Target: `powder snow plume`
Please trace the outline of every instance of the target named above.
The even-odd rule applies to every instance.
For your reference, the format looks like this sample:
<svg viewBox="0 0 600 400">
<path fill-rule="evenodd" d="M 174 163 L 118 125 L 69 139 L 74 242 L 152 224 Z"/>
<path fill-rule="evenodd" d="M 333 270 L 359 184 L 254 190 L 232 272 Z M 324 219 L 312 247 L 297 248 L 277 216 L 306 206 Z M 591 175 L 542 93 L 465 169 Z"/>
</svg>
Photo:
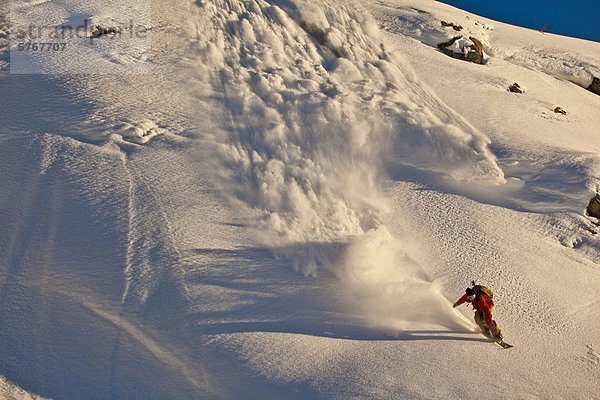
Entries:
<svg viewBox="0 0 600 400">
<path fill-rule="evenodd" d="M 340 256 L 337 249 L 327 256 L 321 251 L 294 263 L 307 275 L 315 275 L 321 268 L 333 271 L 350 290 L 358 290 L 364 300 L 355 306 L 358 312 L 370 314 L 379 309 L 376 324 L 398 329 L 398 319 L 440 321 L 440 312 L 433 316 L 413 315 L 406 311 L 424 293 L 434 294 L 439 304 L 433 311 L 447 307 L 447 302 L 418 266 L 398 258 L 401 241 L 390 234 L 380 221 L 387 208 L 381 189 L 383 150 L 391 148 L 399 163 L 450 175 L 456 179 L 502 182 L 503 176 L 487 146 L 490 141 L 470 126 L 420 83 L 410 68 L 396 55 L 387 53 L 375 22 L 360 7 L 313 1 L 216 0 L 201 3 L 202 13 L 195 29 L 206 75 L 212 77 L 215 93 L 226 93 L 222 99 L 228 114 L 228 137 L 219 138 L 222 160 L 231 173 L 223 190 L 246 208 L 261 215 L 259 224 L 266 243 L 271 246 L 318 243 L 347 244 L 345 254 Z M 390 303 L 390 297 L 403 300 Z"/>
<path fill-rule="evenodd" d="M 440 282 L 430 280 L 418 263 L 410 257 L 410 248 L 405 242 L 394 236 L 383 226 L 378 229 L 366 233 L 355 238 L 350 244 L 342 260 L 341 267 L 336 269 L 337 275 L 351 291 L 355 309 L 365 316 L 369 324 L 380 329 L 393 336 L 410 327 L 412 323 L 424 323 L 443 326 L 453 331 L 473 331 L 473 324 L 449 306 L 448 300 L 442 295 Z"/>
</svg>

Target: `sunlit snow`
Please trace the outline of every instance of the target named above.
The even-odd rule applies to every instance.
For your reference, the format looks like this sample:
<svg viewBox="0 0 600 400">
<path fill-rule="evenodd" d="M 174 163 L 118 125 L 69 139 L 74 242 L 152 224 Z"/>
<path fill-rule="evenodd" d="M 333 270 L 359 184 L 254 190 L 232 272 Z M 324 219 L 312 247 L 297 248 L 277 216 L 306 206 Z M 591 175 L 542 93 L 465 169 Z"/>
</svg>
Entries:
<svg viewBox="0 0 600 400">
<path fill-rule="evenodd" d="M 584 212 L 589 201 L 600 188 L 600 97 L 585 89 L 600 72 L 600 44 L 511 26 L 483 18 L 438 2 L 422 0 L 234 0 L 89 2 L 65 1 L 15 1 L 0 8 L 0 398 L 107 399 L 333 399 L 592 398 L 597 396 L 600 353 L 600 222 Z M 473 279 L 494 289 L 495 317 L 513 348 L 505 351 L 477 332 L 471 308 L 451 308 Z M 32 49 L 31 24 L 48 33 L 52 27 L 84 26 L 85 33 L 67 38 L 64 51 Z M 447 57 L 436 45 L 459 35 L 454 51 L 465 52 L 473 36 L 484 45 L 485 66 Z M 95 26 L 116 31 L 94 38 Z M 507 90 L 516 81 L 524 91 L 521 95 Z M 460 32 L 440 21 L 461 25 Z"/>
</svg>

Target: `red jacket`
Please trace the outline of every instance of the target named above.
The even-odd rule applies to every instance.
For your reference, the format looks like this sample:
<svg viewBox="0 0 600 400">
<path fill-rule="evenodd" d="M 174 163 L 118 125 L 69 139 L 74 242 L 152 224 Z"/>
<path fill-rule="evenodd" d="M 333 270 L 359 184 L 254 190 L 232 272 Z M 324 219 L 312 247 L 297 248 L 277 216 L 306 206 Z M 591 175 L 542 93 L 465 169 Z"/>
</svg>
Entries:
<svg viewBox="0 0 600 400">
<path fill-rule="evenodd" d="M 490 326 L 493 321 L 493 317 L 492 314 L 494 306 L 493 300 L 491 300 L 488 296 L 484 294 L 478 293 L 473 301 L 469 300 L 466 294 L 461 297 L 454 305 L 454 307 L 458 306 L 466 302 L 472 303 L 473 308 L 483 313 L 486 320 Z"/>
</svg>

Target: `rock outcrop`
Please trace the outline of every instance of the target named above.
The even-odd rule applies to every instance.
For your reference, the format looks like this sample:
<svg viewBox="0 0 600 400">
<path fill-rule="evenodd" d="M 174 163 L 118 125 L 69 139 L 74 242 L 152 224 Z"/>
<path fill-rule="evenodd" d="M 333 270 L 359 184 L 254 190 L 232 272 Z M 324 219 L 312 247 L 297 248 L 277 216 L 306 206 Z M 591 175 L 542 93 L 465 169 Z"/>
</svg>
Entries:
<svg viewBox="0 0 600 400">
<path fill-rule="evenodd" d="M 477 39 L 471 36 L 468 39 L 462 36 L 457 36 L 448 41 L 438 44 L 438 48 L 445 54 L 454 58 L 479 64 L 484 64 L 485 62 L 484 51 L 482 43 Z"/>
<path fill-rule="evenodd" d="M 586 211 L 588 215 L 600 219 L 600 194 L 596 194 L 590 201 L 587 207 Z"/>
<path fill-rule="evenodd" d="M 558 106 L 556 107 L 555 107 L 553 111 L 556 113 L 559 113 L 565 115 L 567 114 L 566 111 L 559 106 Z"/>
<path fill-rule="evenodd" d="M 103 27 L 99 25 L 96 25 L 95 29 L 91 32 L 92 37 L 97 38 L 106 35 L 115 35 L 121 32 L 120 28 L 114 27 Z"/>
<path fill-rule="evenodd" d="M 451 27 L 456 31 L 460 31 L 464 28 L 460 25 L 458 25 L 451 22 L 447 22 L 442 20 L 440 24 L 444 27 Z"/>
<path fill-rule="evenodd" d="M 588 90 L 598 95 L 600 95 L 600 78 L 596 77 L 593 77 L 592 82 L 588 87 L 587 90 Z"/>
<path fill-rule="evenodd" d="M 524 93 L 523 90 L 518 83 L 514 82 L 513 84 L 509 86 L 508 90 L 511 92 L 520 94 Z"/>
</svg>

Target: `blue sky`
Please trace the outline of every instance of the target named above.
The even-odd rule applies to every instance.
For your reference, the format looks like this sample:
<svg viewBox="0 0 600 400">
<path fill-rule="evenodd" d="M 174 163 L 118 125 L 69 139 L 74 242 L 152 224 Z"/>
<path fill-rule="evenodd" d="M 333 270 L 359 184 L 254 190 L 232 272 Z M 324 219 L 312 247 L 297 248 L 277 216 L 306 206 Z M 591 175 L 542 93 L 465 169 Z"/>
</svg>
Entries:
<svg viewBox="0 0 600 400">
<path fill-rule="evenodd" d="M 440 0 L 443 2 L 488 18 L 503 22 L 534 29 L 539 29 L 547 24 L 547 31 L 562 35 L 583 38 L 600 42 L 600 0 L 471 0 Z"/>
</svg>

